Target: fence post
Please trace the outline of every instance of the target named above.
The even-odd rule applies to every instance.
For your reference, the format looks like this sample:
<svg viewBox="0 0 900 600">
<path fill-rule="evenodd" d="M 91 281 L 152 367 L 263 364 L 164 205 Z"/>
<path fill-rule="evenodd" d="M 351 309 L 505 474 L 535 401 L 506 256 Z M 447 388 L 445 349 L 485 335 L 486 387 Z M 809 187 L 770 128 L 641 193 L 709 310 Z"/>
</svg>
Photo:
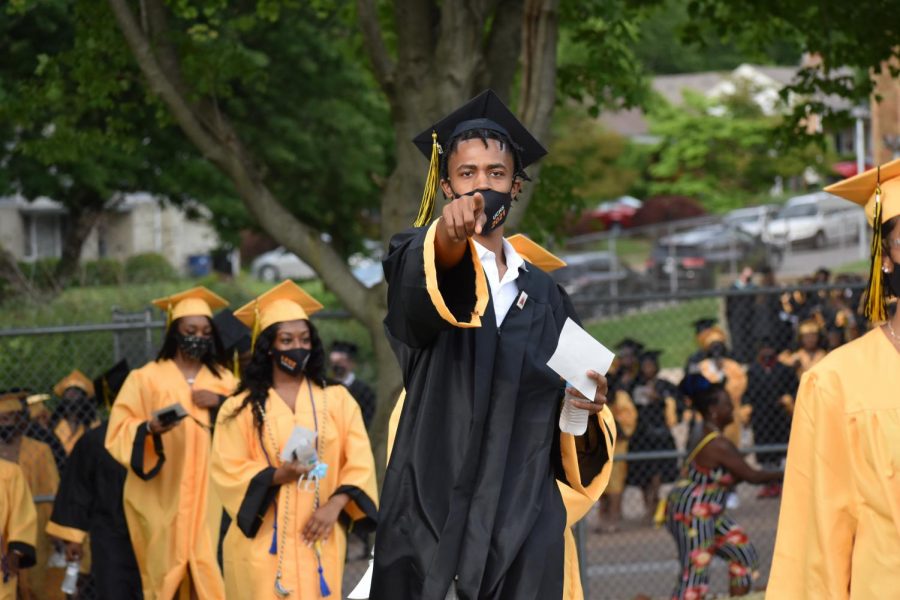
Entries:
<svg viewBox="0 0 900 600">
<path fill-rule="evenodd" d="M 611 277 L 610 282 L 610 294 L 613 299 L 611 307 L 611 314 L 618 314 L 619 310 L 618 303 L 614 300 L 619 296 L 618 281 L 620 262 L 616 250 L 616 238 L 618 234 L 618 228 L 614 228 L 608 238 L 608 250 L 610 254 Z"/>
<path fill-rule="evenodd" d="M 675 255 L 674 226 L 670 223 L 668 227 L 669 250 L 667 260 L 671 267 L 670 280 L 670 293 L 675 294 L 678 290 L 678 261 Z"/>
</svg>

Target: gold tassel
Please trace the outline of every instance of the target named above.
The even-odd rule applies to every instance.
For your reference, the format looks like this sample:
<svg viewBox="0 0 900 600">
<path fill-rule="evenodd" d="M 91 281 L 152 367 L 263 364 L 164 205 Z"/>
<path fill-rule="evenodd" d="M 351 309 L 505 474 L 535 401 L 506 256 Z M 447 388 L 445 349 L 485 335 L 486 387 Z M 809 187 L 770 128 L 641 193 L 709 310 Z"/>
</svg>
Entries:
<svg viewBox="0 0 900 600">
<path fill-rule="evenodd" d="M 432 220 L 435 199 L 439 181 L 439 155 L 443 152 L 437 141 L 437 134 L 434 130 L 432 134 L 433 144 L 428 173 L 417 217 L 414 222 L 414 227 L 419 227 L 427 225 Z"/>
<path fill-rule="evenodd" d="M 102 393 L 105 406 L 107 410 L 111 410 L 111 400 L 112 392 L 106 377 L 101 377 L 102 385 Z"/>
<path fill-rule="evenodd" d="M 882 268 L 882 209 L 883 211 L 880 183 L 880 165 L 878 170 L 875 194 L 875 203 L 873 225 L 874 229 L 871 250 L 871 257 L 868 287 L 863 299 L 863 314 L 870 322 L 882 322 L 887 320 L 887 309 L 884 296 Z"/>
<path fill-rule="evenodd" d="M 259 311 L 258 298 L 254 304 L 254 316 L 253 327 L 251 333 L 251 353 L 255 351 L 256 342 L 260 333 L 260 315 Z"/>
<path fill-rule="evenodd" d="M 170 301 L 167 306 L 166 319 L 166 331 L 167 334 L 173 320 L 173 306 Z"/>
<path fill-rule="evenodd" d="M 236 347 L 233 352 L 233 374 L 236 380 L 240 380 L 240 374 L 239 353 Z"/>
</svg>

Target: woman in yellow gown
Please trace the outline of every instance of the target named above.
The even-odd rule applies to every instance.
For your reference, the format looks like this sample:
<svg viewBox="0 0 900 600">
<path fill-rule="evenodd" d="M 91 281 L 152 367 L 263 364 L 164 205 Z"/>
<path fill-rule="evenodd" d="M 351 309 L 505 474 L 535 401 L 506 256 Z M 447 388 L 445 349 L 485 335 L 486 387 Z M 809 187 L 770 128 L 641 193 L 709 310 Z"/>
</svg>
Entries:
<svg viewBox="0 0 900 600">
<path fill-rule="evenodd" d="M 227 599 L 232 600 L 254 600 L 283 597 L 288 593 L 294 598 L 342 597 L 341 586 L 346 549 L 346 527 L 374 529 L 377 499 L 374 460 L 359 406 L 344 386 L 325 383 L 325 348 L 308 317 L 322 306 L 293 283 L 287 280 L 234 313 L 256 333 L 252 359 L 244 373 L 240 392 L 225 403 L 218 416 L 211 468 L 212 483 L 233 521 L 224 540 L 223 555 Z M 300 427 L 314 439 L 310 446 L 316 450 L 317 462 L 283 459 L 293 433 Z"/>
<path fill-rule="evenodd" d="M 885 306 L 886 297 L 900 295 L 900 159 L 826 188 L 825 190 L 865 206 L 867 216 L 874 229 L 870 282 L 863 313 L 876 326 L 865 335 L 834 350 L 803 375 L 794 410 L 780 518 L 767 596 L 768 600 L 897 598 L 900 588 L 900 395 L 900 312 L 889 318 Z"/>
<path fill-rule="evenodd" d="M 170 322 L 159 357 L 128 375 L 111 409 L 105 444 L 111 455 L 128 470 L 123 496 L 124 509 L 131 539 L 140 571 L 144 597 L 148 600 L 171 600 L 177 592 L 182 597 L 215 600 L 224 599 L 224 585 L 216 559 L 216 537 L 221 521 L 221 512 L 209 509 L 215 505 L 208 489 L 210 444 L 215 412 L 224 398 L 234 393 L 236 382 L 231 372 L 221 366 L 222 347 L 211 321 L 212 311 L 228 303 L 205 288 L 199 287 L 153 302 L 167 312 Z M 175 422 L 161 421 L 155 413 L 178 403 L 187 416 Z"/>
<path fill-rule="evenodd" d="M 3 566 L 3 571 L 0 577 L 0 600 L 15 600 L 17 596 L 17 584 L 19 575 L 36 563 L 37 516 L 27 481 L 20 467 L 12 462 L 0 458 L 0 560 Z"/>
</svg>

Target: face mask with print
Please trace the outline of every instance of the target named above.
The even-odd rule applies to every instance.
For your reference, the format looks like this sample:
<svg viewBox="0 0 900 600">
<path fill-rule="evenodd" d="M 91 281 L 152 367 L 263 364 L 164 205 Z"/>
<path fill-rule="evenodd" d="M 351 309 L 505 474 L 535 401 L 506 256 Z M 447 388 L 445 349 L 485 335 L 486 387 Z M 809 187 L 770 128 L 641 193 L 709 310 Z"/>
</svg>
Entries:
<svg viewBox="0 0 900 600">
<path fill-rule="evenodd" d="M 303 348 L 297 348 L 284 351 L 273 349 L 272 354 L 276 366 L 281 370 L 291 376 L 298 377 L 303 373 L 310 356 L 310 350 Z"/>
<path fill-rule="evenodd" d="M 207 355 L 212 349 L 213 345 L 212 337 L 191 335 L 183 335 L 176 332 L 176 339 L 179 349 L 187 356 L 194 359 L 201 359 Z"/>
</svg>

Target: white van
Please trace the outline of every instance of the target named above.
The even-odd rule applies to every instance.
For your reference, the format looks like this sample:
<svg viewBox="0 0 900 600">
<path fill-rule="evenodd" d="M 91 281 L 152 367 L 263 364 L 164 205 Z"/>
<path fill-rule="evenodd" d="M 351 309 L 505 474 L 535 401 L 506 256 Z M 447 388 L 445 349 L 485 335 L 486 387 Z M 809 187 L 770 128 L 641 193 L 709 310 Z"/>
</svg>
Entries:
<svg viewBox="0 0 900 600">
<path fill-rule="evenodd" d="M 780 245 L 789 245 L 809 244 L 817 248 L 858 239 L 860 232 L 864 230 L 865 218 L 863 209 L 838 197 L 825 192 L 816 192 L 790 199 L 768 224 L 767 230 L 771 242 Z"/>
</svg>

